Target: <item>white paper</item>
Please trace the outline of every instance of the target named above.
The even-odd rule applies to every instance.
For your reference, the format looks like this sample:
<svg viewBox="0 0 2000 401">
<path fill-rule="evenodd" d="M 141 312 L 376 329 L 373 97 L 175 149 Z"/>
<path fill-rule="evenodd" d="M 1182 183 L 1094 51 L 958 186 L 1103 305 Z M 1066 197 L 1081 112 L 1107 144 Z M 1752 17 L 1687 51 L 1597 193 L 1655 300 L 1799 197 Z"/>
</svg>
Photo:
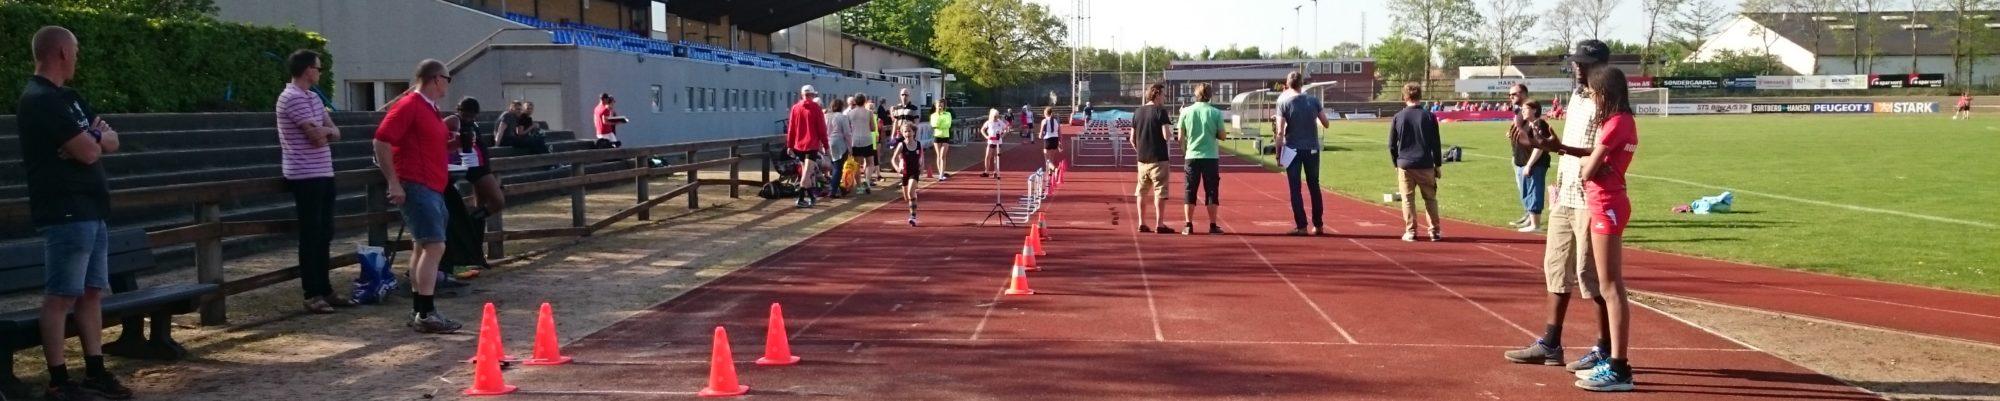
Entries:
<svg viewBox="0 0 2000 401">
<path fill-rule="evenodd" d="M 1279 146 L 1278 159 L 1280 165 L 1288 168 L 1296 158 L 1297 154 L 1297 151 L 1288 147 Z"/>
</svg>

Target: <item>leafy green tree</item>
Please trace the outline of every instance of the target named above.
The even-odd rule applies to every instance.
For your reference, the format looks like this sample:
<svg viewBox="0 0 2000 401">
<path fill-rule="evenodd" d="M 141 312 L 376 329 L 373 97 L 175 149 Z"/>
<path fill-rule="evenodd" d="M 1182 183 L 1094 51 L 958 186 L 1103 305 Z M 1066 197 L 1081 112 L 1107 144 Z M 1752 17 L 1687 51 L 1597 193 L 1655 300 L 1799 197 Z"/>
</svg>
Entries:
<svg viewBox="0 0 2000 401">
<path fill-rule="evenodd" d="M 1376 61 L 1377 78 L 1387 81 L 1414 81 L 1424 76 L 1427 69 L 1427 50 L 1424 44 L 1408 37 L 1400 36 L 1389 36 L 1370 47 L 1368 52 Z"/>
<path fill-rule="evenodd" d="M 1317 58 L 1342 58 L 1359 57 L 1365 50 L 1361 45 L 1351 42 L 1342 42 L 1318 53 Z"/>
<path fill-rule="evenodd" d="M 1722 50 L 1706 61 L 1681 63 L 1674 66 L 1668 73 L 1675 76 L 1699 76 L 1728 77 L 1787 74 L 1787 69 L 1775 56 L 1750 52 L 1739 52 L 1731 50 Z"/>
<path fill-rule="evenodd" d="M 1062 48 L 1062 38 L 1067 36 L 1068 27 L 1043 5 L 1016 0 L 954 0 L 938 11 L 934 30 L 936 34 L 931 43 L 938 59 L 948 67 L 968 77 L 976 85 L 987 88 L 997 88 L 1015 85 L 1030 79 L 1039 72 L 1053 71 L 1056 50 Z"/>
<path fill-rule="evenodd" d="M 1480 24 L 1482 19 L 1471 0 L 1388 0 L 1388 6 L 1394 17 L 1394 25 L 1397 30 L 1410 36 L 1424 46 L 1422 78 L 1428 86 L 1430 68 L 1438 45 L 1459 40 L 1466 34 L 1467 30 Z"/>
<path fill-rule="evenodd" d="M 933 22 L 938 11 L 943 8 L 948 0 L 872 0 L 838 13 L 844 32 L 893 46 L 927 55 L 935 55 L 931 44 L 936 32 Z"/>
<path fill-rule="evenodd" d="M 0 0 L 0 4 L 14 3 L 19 4 L 30 4 L 77 10 L 88 10 L 113 13 L 130 14 L 149 18 L 168 19 L 210 19 L 218 9 L 212 0 Z"/>
</svg>

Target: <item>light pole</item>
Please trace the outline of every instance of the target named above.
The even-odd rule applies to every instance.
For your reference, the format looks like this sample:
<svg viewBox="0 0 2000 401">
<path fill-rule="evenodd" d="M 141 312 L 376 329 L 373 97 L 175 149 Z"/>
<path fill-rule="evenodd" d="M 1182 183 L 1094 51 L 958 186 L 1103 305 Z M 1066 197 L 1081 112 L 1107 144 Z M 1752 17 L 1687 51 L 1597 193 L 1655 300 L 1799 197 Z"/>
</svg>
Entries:
<svg viewBox="0 0 2000 401">
<path fill-rule="evenodd" d="M 1303 6 L 1304 5 L 1299 5 L 1294 7 L 1295 14 L 1295 18 L 1294 27 L 1300 24 L 1300 12 Z M 1299 41 L 1294 37 L 1294 47 L 1299 46 L 1304 41 Z M 1294 35 L 1298 35 L 1298 32 L 1293 32 Z M 1286 49 L 1278 49 L 1281 51 L 1288 50 Z"/>
<path fill-rule="evenodd" d="M 1319 6 L 1318 0 L 1311 0 L 1315 8 L 1315 25 L 1313 30 L 1314 34 L 1314 39 L 1311 43 L 1313 48 L 1319 48 L 1320 45 L 1318 41 L 1320 38 L 1319 25 L 1320 27 L 1320 17 L 1321 13 Z"/>
</svg>

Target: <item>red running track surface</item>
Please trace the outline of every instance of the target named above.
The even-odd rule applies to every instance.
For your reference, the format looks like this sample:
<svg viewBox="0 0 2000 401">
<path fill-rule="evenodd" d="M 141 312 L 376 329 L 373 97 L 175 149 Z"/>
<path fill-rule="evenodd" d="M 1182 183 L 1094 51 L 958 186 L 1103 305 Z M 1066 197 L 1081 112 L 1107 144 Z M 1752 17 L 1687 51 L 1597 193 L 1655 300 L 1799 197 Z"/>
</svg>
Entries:
<svg viewBox="0 0 2000 401">
<path fill-rule="evenodd" d="M 1559 367 L 1508 364 L 1499 353 L 1532 342 L 1542 324 L 1541 276 L 1502 256 L 1531 239 L 1488 237 L 1475 230 L 1451 230 L 1466 240 L 1442 243 L 1401 243 L 1379 209 L 1328 195 L 1329 222 L 1338 222 L 1339 236 L 1282 237 L 1290 227 L 1281 175 L 1252 168 L 1224 172 L 1225 236 L 1134 234 L 1130 171 L 1073 171 L 1047 206 L 1052 229 L 1040 272 L 1030 275 L 1036 296 L 1000 295 L 1025 229 L 975 226 L 991 206 L 994 184 L 964 174 L 930 187 L 921 194 L 921 227 L 907 227 L 900 203 L 893 202 L 743 269 L 577 341 L 565 350 L 579 362 L 568 366 L 522 368 L 508 374 L 525 393 L 546 398 L 605 399 L 689 398 L 704 384 L 711 330 L 719 325 L 730 328 L 739 371 L 754 397 L 925 400 L 1120 399 L 1271 399 L 1298 400 L 1392 399 L 1600 399 L 1570 386 L 1573 378 Z M 1633 359 L 1641 390 L 1620 399 L 1875 399 L 1872 394 L 1635 306 Z M 806 360 L 795 367 L 759 367 L 747 363 L 760 353 L 768 304 L 783 302 L 794 351 Z M 1574 356 L 1595 339 L 1592 315 L 1575 308 L 1565 336 Z M 1031 166 L 1039 151 L 1017 146 L 1006 154 L 1007 166 Z M 1018 194 L 1024 169 L 1012 167 L 1002 186 L 1010 197 Z"/>
</svg>

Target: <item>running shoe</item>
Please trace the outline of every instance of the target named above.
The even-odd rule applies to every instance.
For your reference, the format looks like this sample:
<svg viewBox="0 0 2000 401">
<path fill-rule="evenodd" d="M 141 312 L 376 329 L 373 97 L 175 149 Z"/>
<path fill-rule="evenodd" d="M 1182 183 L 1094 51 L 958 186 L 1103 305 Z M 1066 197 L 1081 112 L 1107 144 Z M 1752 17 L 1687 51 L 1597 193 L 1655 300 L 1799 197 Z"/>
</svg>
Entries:
<svg viewBox="0 0 2000 401">
<path fill-rule="evenodd" d="M 1429 242 L 1439 242 L 1443 240 L 1443 236 L 1441 235 L 1441 231 L 1437 229 L 1432 229 L 1429 233 Z"/>
<path fill-rule="evenodd" d="M 439 313 L 433 312 L 427 315 L 421 314 L 413 315 L 412 319 L 407 325 L 419 333 L 430 334 L 444 334 L 456 332 L 462 328 L 462 324 L 456 322 L 444 317 Z"/>
<path fill-rule="evenodd" d="M 1210 224 L 1209 227 L 1208 233 L 1212 235 L 1219 235 L 1224 234 L 1223 229 L 1218 225 L 1214 224 Z"/>
<path fill-rule="evenodd" d="M 328 314 L 335 313 L 335 309 L 321 297 L 315 297 L 304 300 L 304 308 L 307 312 L 315 314 Z"/>
<path fill-rule="evenodd" d="M 1185 223 L 1182 231 L 1181 232 L 1182 235 L 1192 235 L 1195 231 L 1194 227 L 1191 222 Z"/>
<path fill-rule="evenodd" d="M 795 203 L 796 208 L 804 209 L 810 207 L 806 202 L 804 198 L 799 198 Z"/>
<path fill-rule="evenodd" d="M 1565 369 L 1573 372 L 1589 370 L 1603 364 L 1608 364 L 1608 356 L 1603 349 L 1593 346 L 1591 350 L 1577 360 L 1567 365 Z"/>
<path fill-rule="evenodd" d="M 1509 223 L 1510 227 L 1519 227 L 1527 223 L 1528 219 L 1528 216 L 1524 215 L 1523 216 L 1514 220 Z"/>
<path fill-rule="evenodd" d="M 918 225 L 918 220 L 915 216 L 911 216 L 907 221 L 908 224 L 912 227 L 917 227 Z"/>
<path fill-rule="evenodd" d="M 1516 232 L 1527 233 L 1532 233 L 1537 232 L 1541 229 L 1538 225 L 1533 222 L 1532 222 L 1520 227 Z"/>
<path fill-rule="evenodd" d="M 1163 226 L 1156 227 L 1154 232 L 1158 234 L 1175 234 L 1176 232 L 1174 229 Z"/>
<path fill-rule="evenodd" d="M 1609 368 L 1607 363 L 1604 368 L 1590 371 L 1592 375 L 1574 382 L 1575 387 L 1594 392 L 1625 392 L 1634 390 L 1633 376 L 1629 373 L 1619 374 Z"/>
<path fill-rule="evenodd" d="M 1401 237 L 1402 242 L 1415 242 L 1415 233 L 1411 231 L 1406 231 Z"/>
<path fill-rule="evenodd" d="M 1292 236 L 1308 236 L 1308 231 L 1303 228 L 1296 228 L 1288 232 L 1287 235 Z"/>
<path fill-rule="evenodd" d="M 1563 352 L 1561 348 L 1551 346 L 1538 339 L 1535 343 L 1523 349 L 1505 352 L 1503 356 L 1508 360 L 1514 363 L 1529 364 L 1541 364 L 1551 366 L 1560 366 L 1564 364 Z"/>
<path fill-rule="evenodd" d="M 1315 236 L 1319 236 L 1324 235 L 1324 228 L 1321 226 L 1315 226 L 1311 228 L 1311 235 Z"/>
<path fill-rule="evenodd" d="M 1151 228 L 1145 225 L 1139 225 L 1137 228 L 1137 232 L 1142 233 L 1148 233 L 1152 232 Z"/>
<path fill-rule="evenodd" d="M 981 172 L 979 176 L 982 178 L 990 177 L 989 176 L 989 174 L 985 172 Z"/>
<path fill-rule="evenodd" d="M 72 382 L 65 382 L 63 383 L 51 383 L 44 391 L 41 399 L 51 401 L 81 401 L 90 399 L 76 383 Z"/>
<path fill-rule="evenodd" d="M 114 377 L 109 375 L 100 376 L 87 374 L 84 380 L 79 383 L 78 387 L 86 392 L 92 393 L 104 399 L 115 400 L 127 400 L 133 398 L 133 392 Z"/>
</svg>

